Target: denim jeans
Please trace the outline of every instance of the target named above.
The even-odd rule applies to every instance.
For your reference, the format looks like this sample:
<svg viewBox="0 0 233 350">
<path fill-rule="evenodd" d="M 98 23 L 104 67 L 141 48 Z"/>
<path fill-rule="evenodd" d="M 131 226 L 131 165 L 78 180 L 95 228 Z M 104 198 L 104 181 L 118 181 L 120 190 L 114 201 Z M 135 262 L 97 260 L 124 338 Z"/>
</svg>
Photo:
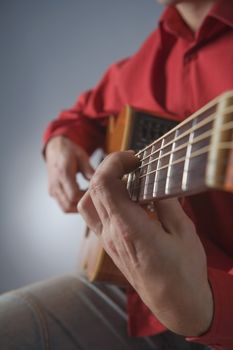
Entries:
<svg viewBox="0 0 233 350">
<path fill-rule="evenodd" d="M 7 350 L 106 350 L 147 350 L 151 349 L 158 350 L 203 350 L 208 348 L 197 344 L 187 342 L 181 337 L 170 332 L 166 332 L 157 336 L 142 338 L 132 338 L 127 335 L 127 318 L 125 310 L 126 296 L 119 288 L 109 285 L 96 285 L 88 283 L 83 277 L 71 276 L 65 276 L 60 278 L 38 283 L 4 294 L 0 296 L 0 350 Z"/>
</svg>

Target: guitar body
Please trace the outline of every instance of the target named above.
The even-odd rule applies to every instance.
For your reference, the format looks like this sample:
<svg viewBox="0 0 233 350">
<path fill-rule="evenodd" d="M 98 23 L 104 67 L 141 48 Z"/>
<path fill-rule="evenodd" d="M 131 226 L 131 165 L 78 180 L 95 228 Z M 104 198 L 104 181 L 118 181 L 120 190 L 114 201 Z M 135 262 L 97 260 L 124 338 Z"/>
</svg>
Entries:
<svg viewBox="0 0 233 350">
<path fill-rule="evenodd" d="M 170 116 L 156 114 L 134 109 L 128 106 L 126 106 L 116 119 L 115 117 L 110 117 L 106 140 L 106 149 L 108 153 L 130 149 L 137 151 L 165 133 L 177 124 L 177 122 L 170 119 Z M 80 252 L 81 268 L 91 282 L 106 282 L 121 285 L 126 285 L 127 281 L 104 250 L 97 236 L 87 226 Z M 148 216 L 152 215 L 151 211 L 148 211 Z"/>
</svg>

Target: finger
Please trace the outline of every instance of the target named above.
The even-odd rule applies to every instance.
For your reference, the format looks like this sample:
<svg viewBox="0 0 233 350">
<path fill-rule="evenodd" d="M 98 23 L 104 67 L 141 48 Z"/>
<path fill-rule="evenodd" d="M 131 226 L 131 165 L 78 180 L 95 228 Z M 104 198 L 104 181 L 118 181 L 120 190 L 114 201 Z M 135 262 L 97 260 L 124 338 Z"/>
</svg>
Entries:
<svg viewBox="0 0 233 350">
<path fill-rule="evenodd" d="M 86 191 L 80 190 L 80 189 L 77 182 L 76 183 L 76 178 L 72 178 L 71 176 L 65 176 L 60 180 L 64 191 L 66 196 L 68 199 L 71 205 L 77 206 L 78 201 L 79 201 L 85 192 Z"/>
<path fill-rule="evenodd" d="M 115 247 L 115 243 L 111 240 L 109 239 L 109 235 L 106 235 L 102 236 L 103 226 L 95 207 L 93 204 L 91 197 L 88 191 L 87 191 L 78 204 L 78 210 L 85 221 L 88 227 L 93 231 L 99 236 L 104 247 L 107 252 L 112 258 L 118 255 Z"/>
<path fill-rule="evenodd" d="M 93 204 L 91 197 L 88 191 L 87 191 L 79 202 L 77 208 L 78 211 L 81 215 L 89 228 L 94 231 L 97 235 L 100 235 L 102 230 L 102 224 L 98 214 L 94 205 Z"/>
<path fill-rule="evenodd" d="M 159 219 L 166 231 L 170 233 L 180 233 L 184 231 L 187 226 L 191 224 L 191 220 L 187 216 L 178 200 L 179 199 L 174 198 L 172 199 L 168 199 L 159 201 L 155 203 L 156 207 L 156 211 Z"/>
<path fill-rule="evenodd" d="M 53 196 L 58 202 L 61 208 L 64 212 L 73 212 L 75 209 L 74 205 L 73 207 L 66 195 L 62 186 L 63 185 L 59 183 L 54 190 L 54 194 Z"/>
<path fill-rule="evenodd" d="M 112 215 L 115 212 L 119 212 L 120 208 L 122 208 L 122 203 L 125 205 L 131 203 L 128 193 L 121 179 L 122 179 L 123 175 L 133 170 L 139 163 L 139 161 L 134 155 L 131 150 L 131 152 L 121 152 L 115 153 L 107 157 L 101 164 L 97 169 L 95 174 L 92 179 L 90 186 L 90 193 L 94 204 L 102 222 Z"/>
<path fill-rule="evenodd" d="M 78 154 L 79 165 L 79 169 L 83 176 L 88 180 L 90 180 L 92 177 L 95 171 L 93 167 L 91 166 L 88 155 L 87 154 L 83 152 L 83 153 Z"/>
<path fill-rule="evenodd" d="M 100 218 L 102 225 L 107 224 L 105 223 L 109 220 L 109 216 L 107 208 L 103 205 L 101 197 L 106 195 L 108 194 L 104 193 L 104 189 L 99 187 L 99 185 L 95 184 L 96 185 L 92 185 L 89 191 L 91 199 L 99 218 Z"/>
<path fill-rule="evenodd" d="M 121 152 L 115 152 L 106 157 L 104 160 L 97 169 L 95 173 L 101 172 L 102 174 L 106 174 L 109 178 L 116 179 L 122 179 L 123 176 L 128 173 L 134 170 L 138 166 L 140 165 L 140 161 L 138 157 L 135 156 L 135 152 L 131 150 L 127 151 Z"/>
</svg>

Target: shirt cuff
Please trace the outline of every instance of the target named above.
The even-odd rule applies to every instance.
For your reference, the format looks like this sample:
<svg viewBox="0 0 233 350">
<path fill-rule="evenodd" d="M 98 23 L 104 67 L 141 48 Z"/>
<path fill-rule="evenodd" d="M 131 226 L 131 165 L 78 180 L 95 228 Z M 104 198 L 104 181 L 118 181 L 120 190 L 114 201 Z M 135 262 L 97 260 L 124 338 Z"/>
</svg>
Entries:
<svg viewBox="0 0 233 350">
<path fill-rule="evenodd" d="M 62 136 L 66 137 L 81 147 L 90 155 L 94 152 L 94 150 L 100 147 L 104 148 L 105 142 L 105 128 L 100 126 L 94 125 L 90 122 L 79 122 L 74 125 L 65 125 L 60 121 L 56 120 L 50 123 L 43 136 L 43 144 L 44 142 L 43 152 L 44 154 L 47 143 L 50 139 L 56 136 Z"/>
</svg>

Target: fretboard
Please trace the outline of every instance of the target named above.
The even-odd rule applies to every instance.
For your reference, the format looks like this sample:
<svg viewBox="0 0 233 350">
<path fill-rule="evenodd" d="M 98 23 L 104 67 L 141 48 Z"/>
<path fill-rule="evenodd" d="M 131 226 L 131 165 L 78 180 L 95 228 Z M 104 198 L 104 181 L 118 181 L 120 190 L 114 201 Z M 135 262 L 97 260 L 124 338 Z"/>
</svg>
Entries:
<svg viewBox="0 0 233 350">
<path fill-rule="evenodd" d="M 140 167 L 128 175 L 127 187 L 131 197 L 134 201 L 147 202 L 156 199 L 190 194 L 199 192 L 211 187 L 220 188 L 224 182 L 229 164 L 230 155 L 233 148 L 233 140 L 232 136 L 233 124 L 233 91 L 223 94 L 214 100 L 164 135 L 137 153 L 141 161 Z"/>
</svg>

